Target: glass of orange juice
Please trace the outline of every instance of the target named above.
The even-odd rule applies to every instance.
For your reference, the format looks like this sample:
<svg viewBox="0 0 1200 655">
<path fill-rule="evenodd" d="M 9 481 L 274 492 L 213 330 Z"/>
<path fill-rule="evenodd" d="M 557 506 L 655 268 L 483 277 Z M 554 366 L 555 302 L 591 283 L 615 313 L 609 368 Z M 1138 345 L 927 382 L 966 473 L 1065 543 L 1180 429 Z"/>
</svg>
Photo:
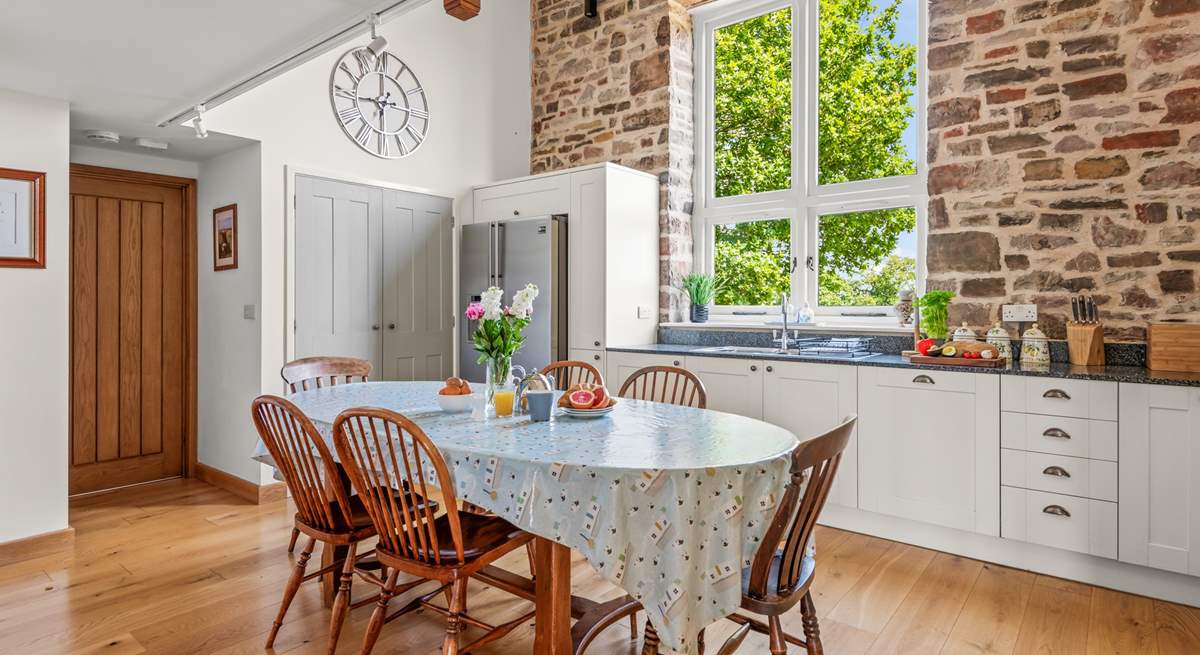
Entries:
<svg viewBox="0 0 1200 655">
<path fill-rule="evenodd" d="M 515 391 L 512 387 L 496 388 L 493 399 L 493 403 L 497 417 L 507 417 L 512 415 L 514 402 Z"/>
</svg>

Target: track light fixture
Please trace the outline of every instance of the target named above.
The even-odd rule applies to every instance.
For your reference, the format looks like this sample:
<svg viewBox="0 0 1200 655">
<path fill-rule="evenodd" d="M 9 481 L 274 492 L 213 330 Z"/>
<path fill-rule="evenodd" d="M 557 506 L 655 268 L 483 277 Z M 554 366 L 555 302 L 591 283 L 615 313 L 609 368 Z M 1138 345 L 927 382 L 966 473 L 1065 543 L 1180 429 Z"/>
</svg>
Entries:
<svg viewBox="0 0 1200 655">
<path fill-rule="evenodd" d="M 192 125 L 196 134 L 196 138 L 200 139 L 204 139 L 208 137 L 208 132 L 203 122 L 205 109 L 205 104 L 200 104 L 195 106 L 196 115 Z"/>
<path fill-rule="evenodd" d="M 598 0 L 584 0 L 584 15 L 589 18 L 595 18 L 598 14 Z"/>
<path fill-rule="evenodd" d="M 385 52 L 388 44 L 387 40 L 382 36 L 378 36 L 376 32 L 377 26 L 381 23 L 378 14 L 371 14 L 368 19 L 370 25 L 371 41 L 366 47 L 372 58 L 378 58 Z"/>
</svg>

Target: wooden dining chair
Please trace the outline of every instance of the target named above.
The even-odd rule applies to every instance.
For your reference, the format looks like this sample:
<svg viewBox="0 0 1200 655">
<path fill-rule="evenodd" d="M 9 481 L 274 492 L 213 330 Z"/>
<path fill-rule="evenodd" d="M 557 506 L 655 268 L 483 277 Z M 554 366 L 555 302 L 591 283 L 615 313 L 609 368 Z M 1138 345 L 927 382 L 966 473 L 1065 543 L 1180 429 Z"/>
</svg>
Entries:
<svg viewBox="0 0 1200 655">
<path fill-rule="evenodd" d="M 289 394 L 311 389 L 350 383 L 369 381 L 372 365 L 369 361 L 351 357 L 333 357 L 320 356 L 297 359 L 287 363 L 281 369 L 281 376 L 289 388 Z M 289 541 L 288 552 L 293 553 L 299 534 L 299 530 L 293 529 Z"/>
<path fill-rule="evenodd" d="M 372 364 L 366 360 L 350 357 L 317 356 L 298 359 L 287 363 L 281 368 L 281 376 L 289 388 L 290 393 L 343 384 L 359 382 L 367 382 L 372 371 Z"/>
<path fill-rule="evenodd" d="M 617 395 L 621 397 L 700 408 L 706 408 L 707 396 L 704 386 L 697 376 L 685 369 L 671 366 L 647 366 L 636 371 L 628 377 L 622 385 Z"/>
<path fill-rule="evenodd" d="M 332 454 L 308 417 L 288 399 L 264 394 L 252 402 L 252 416 L 256 429 L 290 490 L 296 507 L 294 526 L 308 537 L 285 588 L 281 603 L 267 640 L 266 649 L 272 647 L 287 612 L 301 584 L 306 581 L 340 569 L 340 582 L 332 611 L 327 653 L 334 653 L 342 625 L 350 608 L 349 598 L 358 542 L 375 536 L 375 528 L 361 500 L 348 494 L 341 482 Z M 349 548 L 347 556 L 317 571 L 306 574 L 307 565 L 318 540 L 327 548 L 342 546 Z M 432 511 L 430 503 L 420 502 L 422 506 Z M 356 602 L 356 607 L 374 600 Z"/>
<path fill-rule="evenodd" d="M 571 360 L 564 360 L 551 363 L 541 370 L 542 375 L 553 375 L 555 390 L 565 390 L 576 384 L 587 383 L 603 385 L 604 379 L 600 372 L 592 365 L 583 361 Z"/>
<path fill-rule="evenodd" d="M 466 613 L 467 581 L 500 557 L 531 542 L 533 537 L 498 517 L 460 512 L 452 477 L 438 449 L 420 427 L 402 414 L 379 408 L 352 408 L 341 413 L 334 423 L 334 443 L 342 463 L 378 532 L 379 540 L 375 550 L 376 558 L 384 568 L 380 595 L 364 637 L 361 655 L 370 654 L 384 624 L 410 608 L 423 607 L 447 617 L 442 653 L 448 655 L 470 652 L 499 639 L 534 616 L 533 609 L 516 619 L 497 626 L 482 621 Z M 398 593 L 397 582 L 401 573 L 441 582 L 441 587 L 413 601 L 404 610 L 388 616 L 388 602 Z M 440 491 L 445 512 L 439 515 L 418 499 L 428 496 L 429 487 Z M 465 624 L 483 629 L 486 633 L 462 648 L 458 636 Z M 446 592 L 447 607 L 436 606 L 430 599 Z M 393 497 L 391 489 L 404 488 L 400 481 L 408 481 L 407 490 Z"/>
</svg>

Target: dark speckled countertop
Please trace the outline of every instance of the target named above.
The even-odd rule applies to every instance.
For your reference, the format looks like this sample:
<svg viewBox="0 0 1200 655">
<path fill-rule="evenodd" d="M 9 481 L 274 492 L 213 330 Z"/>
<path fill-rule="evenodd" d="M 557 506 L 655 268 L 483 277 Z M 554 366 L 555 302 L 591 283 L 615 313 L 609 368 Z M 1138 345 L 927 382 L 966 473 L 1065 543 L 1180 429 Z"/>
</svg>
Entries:
<svg viewBox="0 0 1200 655">
<path fill-rule="evenodd" d="M 1033 376 L 1183 386 L 1200 386 L 1200 373 L 1184 373 L 1153 371 L 1142 367 L 1130 366 L 1099 366 L 1095 367 L 1077 366 L 1066 363 L 1054 363 L 1037 367 L 1022 367 L 1018 362 L 1006 368 L 993 369 L 915 364 L 897 354 L 878 354 L 865 359 L 851 360 L 834 357 L 804 357 L 774 353 L 716 352 L 702 352 L 707 346 L 664 344 L 610 348 L 609 351 L 667 355 L 688 355 L 742 359 L 847 364 L 862 366 L 872 366 Z"/>
</svg>

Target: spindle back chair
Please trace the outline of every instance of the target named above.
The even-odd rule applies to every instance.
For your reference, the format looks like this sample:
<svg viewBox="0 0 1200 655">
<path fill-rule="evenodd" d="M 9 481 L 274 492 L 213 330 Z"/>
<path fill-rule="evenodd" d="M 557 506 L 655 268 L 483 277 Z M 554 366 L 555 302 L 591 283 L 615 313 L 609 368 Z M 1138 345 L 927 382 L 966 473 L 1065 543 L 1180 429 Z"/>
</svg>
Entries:
<svg viewBox="0 0 1200 655">
<path fill-rule="evenodd" d="M 696 375 L 685 369 L 672 366 L 649 366 L 637 370 L 626 379 L 618 393 L 620 397 L 686 406 L 705 409 L 707 401 L 707 395 L 703 384 Z"/>
</svg>

